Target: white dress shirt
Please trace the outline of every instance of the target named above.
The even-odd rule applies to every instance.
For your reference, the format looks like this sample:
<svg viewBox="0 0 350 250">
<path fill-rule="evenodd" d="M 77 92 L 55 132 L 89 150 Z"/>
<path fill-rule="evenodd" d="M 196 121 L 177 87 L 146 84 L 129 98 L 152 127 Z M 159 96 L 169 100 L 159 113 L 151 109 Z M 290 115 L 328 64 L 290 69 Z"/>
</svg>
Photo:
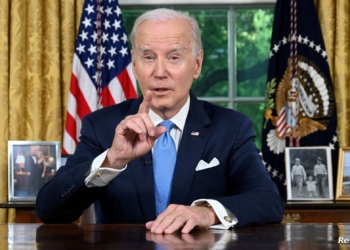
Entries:
<svg viewBox="0 0 350 250">
<path fill-rule="evenodd" d="M 111 168 L 100 168 L 106 156 L 109 149 L 108 149 L 93 160 L 90 173 L 85 180 L 85 185 L 88 187 L 101 187 L 106 185 L 117 176 L 127 168 L 127 166 L 120 170 Z M 210 228 L 224 229 L 228 229 L 234 226 L 238 222 L 236 217 L 219 202 L 215 200 L 207 199 L 201 199 L 193 202 L 190 206 L 202 206 L 206 203 L 213 207 L 216 214 L 221 222 L 221 224 L 211 226 Z M 190 98 L 188 98 L 187 102 L 175 116 L 170 119 L 175 125 L 173 129 L 170 132 L 176 146 L 177 151 L 182 135 L 189 109 L 190 103 Z M 155 127 L 164 120 L 150 109 L 149 116 Z"/>
</svg>

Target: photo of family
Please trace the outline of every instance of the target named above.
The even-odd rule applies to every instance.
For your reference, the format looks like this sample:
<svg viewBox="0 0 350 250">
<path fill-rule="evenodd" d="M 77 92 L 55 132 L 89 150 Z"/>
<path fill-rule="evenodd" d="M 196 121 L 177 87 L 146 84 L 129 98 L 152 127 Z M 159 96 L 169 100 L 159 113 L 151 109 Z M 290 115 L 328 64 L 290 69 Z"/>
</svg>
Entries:
<svg viewBox="0 0 350 250">
<path fill-rule="evenodd" d="M 8 141 L 9 159 L 9 201 L 34 201 L 36 196 L 43 185 L 51 179 L 55 174 L 60 164 L 60 142 L 50 142 Z"/>
<path fill-rule="evenodd" d="M 295 147 L 293 148 L 286 148 L 286 165 L 287 187 L 287 200 L 333 200 L 332 166 L 331 161 L 330 148 L 326 147 Z"/>
<path fill-rule="evenodd" d="M 344 160 L 343 175 L 342 190 L 342 194 L 345 195 L 350 195 L 350 153 L 348 152 L 347 151 L 344 155 Z"/>
<path fill-rule="evenodd" d="M 350 200 L 350 148 L 348 147 L 344 147 L 339 149 L 339 157 L 338 170 L 337 183 L 336 196 L 336 200 Z"/>
</svg>

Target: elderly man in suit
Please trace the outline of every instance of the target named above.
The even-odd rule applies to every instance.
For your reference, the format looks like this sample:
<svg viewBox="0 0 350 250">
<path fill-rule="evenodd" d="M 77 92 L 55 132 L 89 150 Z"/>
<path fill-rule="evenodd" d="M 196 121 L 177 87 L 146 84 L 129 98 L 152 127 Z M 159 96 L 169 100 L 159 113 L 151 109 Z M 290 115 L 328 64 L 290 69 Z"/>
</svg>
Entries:
<svg viewBox="0 0 350 250">
<path fill-rule="evenodd" d="M 255 136 L 251 120 L 236 111 L 219 107 L 207 102 L 197 100 L 190 90 L 193 80 L 200 75 L 203 58 L 200 31 L 196 20 L 183 13 L 166 9 L 157 9 L 141 15 L 136 21 L 131 34 L 133 72 L 140 85 L 143 96 L 137 99 L 126 101 L 117 105 L 103 108 L 83 118 L 80 141 L 75 153 L 40 192 L 37 198 L 37 214 L 42 221 L 48 223 L 69 223 L 75 221 L 90 204 L 94 203 L 97 223 L 146 223 L 146 227 L 153 233 L 171 233 L 179 229 L 184 233 L 189 233 L 195 226 L 207 228 L 214 225 L 225 228 L 250 226 L 254 224 L 277 223 L 281 221 L 283 216 L 283 201 L 262 162 L 254 142 Z M 162 140 L 171 149 L 162 153 L 157 147 L 158 140 Z"/>
</svg>

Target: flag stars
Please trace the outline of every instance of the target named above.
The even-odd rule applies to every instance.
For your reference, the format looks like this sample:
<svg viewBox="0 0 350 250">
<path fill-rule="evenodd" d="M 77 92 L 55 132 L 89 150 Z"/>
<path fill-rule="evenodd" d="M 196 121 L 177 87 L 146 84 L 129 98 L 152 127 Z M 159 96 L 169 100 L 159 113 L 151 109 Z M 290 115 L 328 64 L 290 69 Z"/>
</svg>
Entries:
<svg viewBox="0 0 350 250">
<path fill-rule="evenodd" d="M 99 6 L 98 10 L 99 11 L 97 12 L 104 13 L 104 11 L 103 6 Z"/>
<path fill-rule="evenodd" d="M 106 30 L 111 27 L 110 22 L 108 20 L 104 20 L 104 24 L 103 22 L 104 27 Z"/>
<path fill-rule="evenodd" d="M 303 39 L 301 35 L 299 35 L 298 38 L 298 42 L 301 43 Z"/>
<path fill-rule="evenodd" d="M 275 44 L 273 49 L 276 53 L 279 49 L 279 44 Z"/>
<path fill-rule="evenodd" d="M 312 40 L 309 44 L 309 47 L 313 49 L 315 46 L 314 42 Z"/>
<path fill-rule="evenodd" d="M 88 40 L 88 36 L 87 38 L 88 32 L 82 31 L 82 32 L 79 36 L 81 37 L 82 41 L 87 40 Z"/>
<path fill-rule="evenodd" d="M 114 60 L 108 60 L 107 67 L 108 65 L 108 69 L 111 69 L 113 67 L 114 69 Z"/>
<path fill-rule="evenodd" d="M 92 36 L 91 34 L 91 38 L 93 38 L 93 41 L 96 42 L 97 38 L 98 35 L 96 31 L 95 30 Z"/>
<path fill-rule="evenodd" d="M 84 62 L 84 64 L 86 64 L 89 69 L 93 64 L 93 59 L 88 58 L 87 61 Z"/>
<path fill-rule="evenodd" d="M 116 53 L 117 55 L 116 49 L 116 47 L 115 49 L 112 45 L 109 51 L 108 49 L 108 51 L 110 54 L 112 58 Z"/>
<path fill-rule="evenodd" d="M 323 58 L 324 56 L 324 59 L 327 55 L 326 51 L 324 49 L 321 54 Z"/>
<path fill-rule="evenodd" d="M 91 19 L 89 19 L 85 17 L 84 21 L 82 23 L 85 27 L 86 28 L 90 26 L 91 26 Z"/>
<path fill-rule="evenodd" d="M 303 37 L 303 43 L 306 44 L 309 42 L 307 35 L 304 39 Z"/>
<path fill-rule="evenodd" d="M 116 34 L 114 32 L 111 38 L 113 41 L 113 43 L 119 42 L 119 34 Z"/>
<path fill-rule="evenodd" d="M 89 12 L 88 13 L 89 16 L 91 13 L 94 13 L 94 9 L 93 5 L 88 4 L 88 6 L 89 7 L 85 8 L 85 11 Z"/>
<path fill-rule="evenodd" d="M 112 8 L 110 7 L 106 9 L 105 12 L 107 15 L 108 16 L 114 14 L 112 12 Z"/>
<path fill-rule="evenodd" d="M 269 58 L 272 58 L 273 56 L 274 55 L 272 51 L 270 51 Z"/>
<path fill-rule="evenodd" d="M 332 142 L 333 141 L 335 143 L 338 141 L 337 136 L 333 136 Z"/>
<path fill-rule="evenodd" d="M 315 49 L 317 52 L 320 52 L 321 48 L 320 44 L 319 46 L 318 44 Z"/>
<path fill-rule="evenodd" d="M 117 15 L 118 18 L 121 13 L 121 11 L 118 5 L 115 11 L 114 11 Z"/>
<path fill-rule="evenodd" d="M 278 172 L 275 168 L 272 172 L 272 176 L 275 177 L 278 175 Z"/>
<path fill-rule="evenodd" d="M 93 53 L 97 53 L 96 48 L 96 46 L 94 46 L 91 44 L 90 43 L 90 48 L 88 50 L 90 53 L 91 56 Z"/>
<path fill-rule="evenodd" d="M 120 28 L 121 27 L 120 23 L 122 22 L 120 21 L 115 20 L 113 24 L 112 24 L 117 31 L 119 27 Z"/>
<path fill-rule="evenodd" d="M 270 164 L 267 168 L 267 171 L 270 172 L 271 172 L 272 168 Z"/>
<path fill-rule="evenodd" d="M 79 46 L 75 49 L 80 53 L 78 54 L 85 53 L 85 45 L 79 44 Z"/>
<path fill-rule="evenodd" d="M 282 181 L 284 175 L 282 174 L 280 174 L 279 177 L 280 181 Z"/>
<path fill-rule="evenodd" d="M 287 44 L 288 41 L 286 37 L 283 37 L 282 42 L 284 45 Z"/>
<path fill-rule="evenodd" d="M 122 46 L 122 48 L 119 52 L 122 54 L 122 58 L 123 57 L 128 54 L 127 47 Z"/>
<path fill-rule="evenodd" d="M 104 42 L 109 41 L 108 34 L 107 33 L 103 33 L 102 36 L 103 43 Z"/>
<path fill-rule="evenodd" d="M 105 46 L 101 46 L 101 55 L 107 54 L 106 53 L 106 47 Z"/>
<path fill-rule="evenodd" d="M 329 145 L 331 149 L 331 150 L 335 150 L 335 149 L 334 145 L 336 144 L 329 143 Z"/>
<path fill-rule="evenodd" d="M 125 43 L 126 43 L 128 39 L 127 38 L 126 34 L 124 33 L 123 32 L 123 37 L 121 38 L 124 42 Z"/>
<path fill-rule="evenodd" d="M 101 60 L 101 61 L 97 63 L 97 69 L 99 69 L 104 67 L 103 60 Z"/>
</svg>

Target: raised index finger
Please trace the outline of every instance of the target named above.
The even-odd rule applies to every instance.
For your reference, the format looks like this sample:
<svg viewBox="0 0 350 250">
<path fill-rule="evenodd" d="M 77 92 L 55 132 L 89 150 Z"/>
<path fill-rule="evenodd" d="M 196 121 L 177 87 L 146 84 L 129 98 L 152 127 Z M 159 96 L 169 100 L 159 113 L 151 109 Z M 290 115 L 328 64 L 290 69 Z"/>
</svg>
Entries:
<svg viewBox="0 0 350 250">
<path fill-rule="evenodd" d="M 152 92 L 149 90 L 148 89 L 144 97 L 143 101 L 140 106 L 138 112 L 139 113 L 147 113 L 147 115 L 150 109 L 152 97 Z"/>
</svg>

